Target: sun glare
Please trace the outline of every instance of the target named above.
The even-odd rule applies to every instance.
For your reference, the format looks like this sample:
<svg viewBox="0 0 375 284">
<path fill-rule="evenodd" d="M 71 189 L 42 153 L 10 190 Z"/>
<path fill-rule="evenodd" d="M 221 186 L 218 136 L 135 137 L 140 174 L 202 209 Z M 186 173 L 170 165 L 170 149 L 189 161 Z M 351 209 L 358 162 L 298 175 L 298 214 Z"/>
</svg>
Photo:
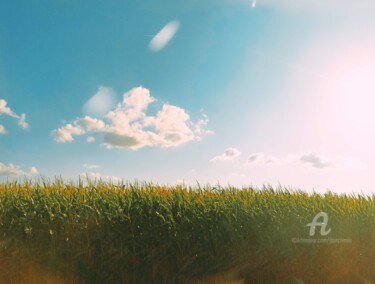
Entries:
<svg viewBox="0 0 375 284">
<path fill-rule="evenodd" d="M 351 67 L 335 77 L 332 83 L 332 91 L 330 105 L 331 114 L 335 129 L 339 132 L 339 134 L 345 141 L 353 146 L 359 147 L 358 143 L 365 145 L 375 142 L 375 61 L 373 61 Z"/>
</svg>

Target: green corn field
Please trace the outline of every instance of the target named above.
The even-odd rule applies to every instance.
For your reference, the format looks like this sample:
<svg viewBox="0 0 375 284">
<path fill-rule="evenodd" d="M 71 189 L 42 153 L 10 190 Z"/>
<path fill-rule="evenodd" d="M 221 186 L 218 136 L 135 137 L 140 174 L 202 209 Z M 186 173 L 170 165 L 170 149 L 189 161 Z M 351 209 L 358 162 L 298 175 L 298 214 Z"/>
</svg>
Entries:
<svg viewBox="0 0 375 284">
<path fill-rule="evenodd" d="M 0 283 L 330 283 L 375 283 L 375 196 L 341 195 L 329 192 L 324 195 L 306 193 L 302 191 L 265 187 L 261 189 L 190 185 L 167 186 L 138 182 L 116 184 L 102 181 L 70 182 L 58 178 L 53 181 L 43 180 L 0 183 Z M 319 212 L 325 212 L 329 217 L 327 227 L 331 230 L 328 236 L 322 236 L 318 226 L 314 236 L 309 235 L 309 224 Z"/>
</svg>

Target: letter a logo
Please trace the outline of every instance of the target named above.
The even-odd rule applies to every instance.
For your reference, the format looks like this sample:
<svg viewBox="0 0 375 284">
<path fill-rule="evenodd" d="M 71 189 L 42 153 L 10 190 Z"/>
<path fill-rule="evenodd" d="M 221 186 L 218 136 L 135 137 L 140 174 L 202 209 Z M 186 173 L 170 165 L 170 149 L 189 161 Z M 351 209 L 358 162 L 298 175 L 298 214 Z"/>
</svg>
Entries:
<svg viewBox="0 0 375 284">
<path fill-rule="evenodd" d="M 320 234 L 323 236 L 325 236 L 329 234 L 331 230 L 331 229 L 326 230 L 326 228 L 328 221 L 328 214 L 324 212 L 321 212 L 316 215 L 311 223 L 307 224 L 308 227 L 310 227 L 309 235 L 311 236 L 315 235 L 315 229 L 318 225 L 319 226 L 321 227 Z M 323 218 L 323 222 L 318 222 L 318 219 L 322 217 Z"/>
</svg>

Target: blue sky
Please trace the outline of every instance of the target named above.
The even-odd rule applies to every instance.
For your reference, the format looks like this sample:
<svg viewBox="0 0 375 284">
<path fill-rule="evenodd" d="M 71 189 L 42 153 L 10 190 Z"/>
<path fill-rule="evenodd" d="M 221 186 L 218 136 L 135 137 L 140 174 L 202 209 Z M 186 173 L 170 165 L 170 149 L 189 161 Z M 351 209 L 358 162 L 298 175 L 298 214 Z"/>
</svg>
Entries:
<svg viewBox="0 0 375 284">
<path fill-rule="evenodd" d="M 29 1 L 0 1 L 0 179 L 42 176 L 75 179 L 82 174 L 105 179 L 143 180 L 173 184 L 177 182 L 243 185 L 281 185 L 305 190 L 373 193 L 375 186 L 372 173 L 375 168 L 375 115 L 373 111 L 375 86 L 375 21 L 372 17 L 375 5 L 368 0 L 357 3 L 333 0 L 329 2 L 286 0 L 231 1 L 227 0 L 187 1 L 179 3 L 175 1 Z"/>
</svg>

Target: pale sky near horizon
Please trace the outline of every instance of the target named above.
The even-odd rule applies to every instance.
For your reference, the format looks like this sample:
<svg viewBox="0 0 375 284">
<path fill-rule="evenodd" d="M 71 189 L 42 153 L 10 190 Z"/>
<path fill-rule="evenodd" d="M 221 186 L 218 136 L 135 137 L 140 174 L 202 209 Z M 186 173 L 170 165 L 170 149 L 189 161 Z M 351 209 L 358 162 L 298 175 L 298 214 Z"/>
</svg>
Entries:
<svg viewBox="0 0 375 284">
<path fill-rule="evenodd" d="M 327 189 L 337 192 L 375 194 L 375 110 L 375 3 L 369 0 L 357 1 L 238 0 L 174 1 L 74 1 L 23 0 L 17 1 L 0 1 L 0 180 L 40 176 L 76 179 L 82 175 L 105 179 L 141 180 L 172 184 L 179 182 L 244 186 L 279 185 L 302 190 L 323 192 Z"/>
</svg>

